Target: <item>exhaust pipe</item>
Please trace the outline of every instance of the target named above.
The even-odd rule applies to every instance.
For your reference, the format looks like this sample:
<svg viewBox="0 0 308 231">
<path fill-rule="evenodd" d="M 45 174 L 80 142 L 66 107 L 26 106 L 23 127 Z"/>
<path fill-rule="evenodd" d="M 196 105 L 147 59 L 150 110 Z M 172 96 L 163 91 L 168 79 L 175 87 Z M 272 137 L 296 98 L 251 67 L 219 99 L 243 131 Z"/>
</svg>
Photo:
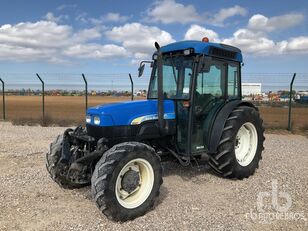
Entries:
<svg viewBox="0 0 308 231">
<path fill-rule="evenodd" d="M 162 65 L 162 53 L 161 53 L 159 44 L 156 42 L 155 41 L 155 46 L 157 50 L 157 73 L 158 83 L 157 81 L 158 87 L 158 119 L 159 131 L 161 135 L 164 135 L 166 133 L 165 130 L 164 110 L 164 99 L 163 84 Z"/>
</svg>

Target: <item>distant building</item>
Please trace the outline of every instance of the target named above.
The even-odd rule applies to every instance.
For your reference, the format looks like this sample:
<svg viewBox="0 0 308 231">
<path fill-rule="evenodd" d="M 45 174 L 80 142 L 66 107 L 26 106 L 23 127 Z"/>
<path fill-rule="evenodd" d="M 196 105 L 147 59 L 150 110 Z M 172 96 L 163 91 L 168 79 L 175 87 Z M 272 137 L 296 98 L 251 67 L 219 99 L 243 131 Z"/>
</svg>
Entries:
<svg viewBox="0 0 308 231">
<path fill-rule="evenodd" d="M 243 96 L 256 95 L 261 95 L 262 91 L 261 90 L 261 85 L 263 84 L 259 83 L 242 83 L 242 94 Z"/>
</svg>

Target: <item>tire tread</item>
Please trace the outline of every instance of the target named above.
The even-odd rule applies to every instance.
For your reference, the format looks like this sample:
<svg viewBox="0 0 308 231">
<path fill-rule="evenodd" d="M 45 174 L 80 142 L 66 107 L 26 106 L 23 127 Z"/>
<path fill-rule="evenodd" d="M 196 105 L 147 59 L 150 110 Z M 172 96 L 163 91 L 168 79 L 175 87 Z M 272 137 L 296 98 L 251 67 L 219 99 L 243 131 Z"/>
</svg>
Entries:
<svg viewBox="0 0 308 231">
<path fill-rule="evenodd" d="M 264 134 L 263 120 L 261 119 L 258 111 L 254 108 L 246 106 L 237 106 L 231 113 L 226 121 L 220 141 L 218 147 L 217 152 L 212 154 L 209 160 L 209 164 L 215 172 L 219 175 L 227 178 L 231 178 L 240 179 L 247 178 L 251 175 L 253 175 L 255 171 L 259 166 L 259 162 L 262 158 L 262 152 L 264 148 L 263 144 L 265 139 Z M 235 136 L 237 132 L 235 129 L 238 123 L 245 120 L 246 117 L 253 117 L 255 120 L 259 129 L 260 133 L 262 133 L 258 141 L 257 154 L 256 152 L 257 157 L 252 161 L 255 161 L 254 166 L 249 168 L 249 170 L 245 171 L 239 171 L 237 161 L 235 158 L 234 149 L 234 143 Z"/>
</svg>

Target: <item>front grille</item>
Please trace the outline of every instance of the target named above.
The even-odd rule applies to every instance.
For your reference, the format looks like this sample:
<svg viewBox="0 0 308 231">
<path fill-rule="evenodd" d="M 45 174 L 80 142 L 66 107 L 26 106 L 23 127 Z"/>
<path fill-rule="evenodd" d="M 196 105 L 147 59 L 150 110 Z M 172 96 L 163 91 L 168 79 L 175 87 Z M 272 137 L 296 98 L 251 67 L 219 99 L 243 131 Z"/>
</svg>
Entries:
<svg viewBox="0 0 308 231">
<path fill-rule="evenodd" d="M 113 139 L 121 137 L 131 137 L 131 136 L 136 134 L 136 126 L 97 126 L 89 124 L 86 125 L 88 135 L 93 137 L 97 139 L 104 137 L 108 139 Z"/>
<path fill-rule="evenodd" d="M 103 137 L 108 138 L 112 138 L 113 133 L 112 128 L 113 127 L 104 127 L 92 125 L 91 124 L 87 124 L 86 126 L 87 130 L 87 134 L 90 136 L 95 137 L 93 138 L 99 139 Z"/>
</svg>

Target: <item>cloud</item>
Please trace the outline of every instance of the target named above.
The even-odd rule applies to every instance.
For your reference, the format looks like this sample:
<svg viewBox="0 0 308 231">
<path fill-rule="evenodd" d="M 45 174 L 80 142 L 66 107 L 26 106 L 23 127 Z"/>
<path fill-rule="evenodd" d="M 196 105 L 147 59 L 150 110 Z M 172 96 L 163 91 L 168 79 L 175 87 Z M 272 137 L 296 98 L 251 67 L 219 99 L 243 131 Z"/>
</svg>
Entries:
<svg viewBox="0 0 308 231">
<path fill-rule="evenodd" d="M 72 37 L 72 38 L 75 42 L 79 42 L 82 43 L 89 40 L 93 40 L 96 39 L 101 38 L 101 36 L 100 29 L 95 27 L 96 28 L 89 28 L 81 30 L 75 33 Z"/>
<path fill-rule="evenodd" d="M 153 7 L 147 10 L 147 16 L 146 21 L 159 22 L 161 22 L 165 24 L 174 23 L 180 23 L 184 24 L 194 22 L 200 21 L 201 17 L 197 12 L 194 6 L 192 5 L 184 5 L 180 3 L 175 2 L 175 0 L 164 0 L 162 1 L 156 1 L 153 5 Z"/>
<path fill-rule="evenodd" d="M 204 37 L 208 37 L 210 41 L 214 42 L 227 44 L 232 45 L 241 49 L 245 53 L 257 55 L 261 55 L 278 54 L 279 52 L 278 44 L 271 40 L 267 38 L 265 34 L 261 32 L 257 32 L 244 28 L 238 30 L 234 33 L 232 37 L 228 38 L 220 38 L 218 34 L 214 31 L 198 25 L 191 25 L 185 34 L 184 39 L 187 40 L 200 40 Z"/>
<path fill-rule="evenodd" d="M 276 30 L 280 30 L 289 28 L 297 25 L 303 21 L 304 19 L 304 15 L 299 13 L 289 13 L 291 14 L 287 14 L 279 16 L 271 17 L 269 18 L 263 15 L 259 14 L 254 15 L 249 19 L 248 26 L 249 29 L 257 31 L 265 31 L 270 32 Z"/>
<path fill-rule="evenodd" d="M 13 25 L 8 24 L 0 27 L 0 44 L 14 45 L 27 48 L 41 48 L 43 47 L 48 48 L 52 48 L 66 45 L 69 43 L 68 39 L 72 36 L 73 32 L 71 27 L 66 25 L 58 25 L 57 23 L 49 21 L 39 21 L 34 23 L 28 22 L 24 22 Z"/>
<path fill-rule="evenodd" d="M 215 42 L 220 42 L 218 34 L 215 31 L 208 29 L 205 28 L 195 24 L 196 25 L 191 25 L 190 27 L 185 34 L 184 39 L 187 40 L 196 40 L 201 41 L 203 37 L 208 37 L 210 41 Z"/>
<path fill-rule="evenodd" d="M 112 22 L 121 23 L 125 22 L 130 18 L 127 16 L 123 16 L 118 13 L 113 13 L 111 12 L 98 18 L 87 18 L 88 22 L 90 22 L 95 25 L 99 25 L 108 22 Z"/>
<path fill-rule="evenodd" d="M 280 53 L 303 54 L 308 54 L 308 36 L 298 36 L 300 37 L 295 37 L 290 39 L 286 41 L 282 41 L 278 43 L 278 48 L 280 52 Z"/>
<path fill-rule="evenodd" d="M 64 9 L 71 8 L 76 8 L 77 6 L 77 4 L 63 4 L 57 7 L 58 12 L 59 11 L 63 11 Z"/>
<path fill-rule="evenodd" d="M 61 16 L 56 16 L 50 12 L 45 15 L 45 19 L 37 22 L 23 22 L 11 25 L 11 24 L 0 25 L 0 60 L 27 61 L 32 61 L 41 60 L 52 63 L 65 63 L 84 58 L 91 59 L 107 59 L 115 57 L 131 57 L 133 63 L 141 59 L 145 59 L 150 58 L 155 49 L 154 42 L 157 41 L 160 45 L 164 45 L 174 42 L 175 40 L 170 33 L 155 26 L 149 26 L 136 22 L 113 27 L 108 29 L 102 24 L 79 30 L 75 30 L 71 25 L 60 24 Z M 232 36 L 224 38 L 213 30 L 194 23 L 188 28 L 183 39 L 192 39 L 201 40 L 202 37 L 207 36 L 212 41 L 225 43 L 239 47 L 245 53 L 256 55 L 308 54 L 308 36 L 295 36 L 291 38 L 283 40 L 272 40 L 269 35 L 272 31 L 285 29 L 297 25 L 303 21 L 304 15 L 297 13 L 292 13 L 273 17 L 268 17 L 261 15 L 254 15 L 250 18 L 246 27 L 236 30 Z M 125 22 L 129 17 L 114 13 L 110 13 L 100 17 L 101 22 Z M 218 19 L 215 21 L 223 24 L 231 15 L 236 15 L 235 11 L 221 11 L 212 17 Z M 174 4 L 179 6 L 180 11 L 186 11 L 187 7 L 198 15 L 195 9 L 175 2 L 174 0 L 165 0 L 160 4 Z M 161 22 L 169 23 L 174 22 L 181 22 L 175 15 L 170 18 L 161 18 Z M 91 23 L 85 13 L 79 17 L 84 19 Z M 111 41 L 102 44 L 103 35 Z M 158 5 L 155 2 L 153 10 Z M 192 20 L 197 20 L 198 17 Z"/>
<path fill-rule="evenodd" d="M 277 22 L 278 18 L 282 22 L 290 17 L 290 13 L 285 15 L 269 18 L 259 15 L 257 19 L 255 15 L 251 17 L 246 28 L 242 28 L 235 31 L 231 37 L 227 38 L 222 38 L 214 31 L 195 24 L 190 26 L 190 27 L 185 34 L 184 39 L 189 40 L 201 40 L 203 36 L 209 37 L 210 41 L 219 42 L 235 46 L 241 49 L 243 53 L 261 56 L 274 55 L 280 55 L 291 54 L 295 55 L 304 54 L 308 54 L 308 36 L 300 36 L 280 41 L 275 41 L 269 37 L 269 32 L 277 29 L 281 29 L 297 25 L 302 20 L 300 16 L 296 17 L 292 17 L 293 21 L 291 20 L 281 25 Z M 299 15 L 298 13 L 293 15 Z M 254 23 L 258 21 L 255 25 Z"/>
<path fill-rule="evenodd" d="M 232 37 L 223 39 L 222 42 L 228 44 L 239 47 L 243 52 L 256 55 L 270 55 L 293 54 L 308 54 L 308 36 L 303 36 L 295 37 L 287 40 L 279 41 L 275 41 L 269 38 L 269 32 L 277 30 L 281 30 L 295 26 L 302 22 L 304 19 L 304 15 L 297 13 L 291 13 L 273 17 L 267 17 L 263 15 L 259 14 L 254 15 L 249 19 L 248 24 L 246 28 L 242 28 L 234 32 Z"/>
<path fill-rule="evenodd" d="M 247 29 L 238 29 L 233 35 L 233 37 L 225 39 L 221 42 L 223 43 L 235 46 L 239 48 L 245 53 L 255 54 L 262 55 L 266 55 L 274 53 L 277 53 L 276 45 L 273 41 L 269 39 L 262 33 L 256 33 Z"/>
<path fill-rule="evenodd" d="M 110 44 L 106 45 L 96 44 L 77 44 L 79 45 L 72 46 L 62 52 L 66 55 L 81 58 L 86 58 L 101 59 L 119 57 L 124 57 L 128 55 L 128 54 L 125 48 L 116 45 Z"/>
<path fill-rule="evenodd" d="M 198 13 L 193 5 L 186 5 L 178 3 L 174 0 L 164 0 L 160 1 L 156 1 L 147 11 L 147 16 L 145 19 L 146 22 L 160 22 L 165 24 L 178 23 L 184 24 L 200 22 L 204 23 L 217 26 L 223 26 L 226 19 L 236 16 L 243 16 L 247 15 L 247 10 L 244 8 L 237 5 L 233 6 L 234 7 L 220 9 L 214 16 L 212 12 L 205 12 L 202 14 Z"/>
<path fill-rule="evenodd" d="M 84 13 L 79 14 L 75 19 L 83 23 L 90 23 L 96 25 L 100 25 L 100 26 L 104 23 L 110 22 L 113 23 L 122 23 L 127 21 L 130 17 L 128 16 L 124 16 L 118 13 L 110 12 L 97 18 L 89 17 L 87 17 L 87 13 L 84 12 Z"/>
<path fill-rule="evenodd" d="M 71 26 L 65 25 L 60 25 L 52 21 L 39 21 L 34 23 L 30 22 L 24 22 L 13 25 L 8 24 L 0 26 L 0 59 L 19 61 L 23 61 L 44 60 L 52 63 L 67 62 L 75 58 L 85 58 L 102 59 L 127 55 L 125 48 L 112 44 L 104 44 L 104 45 L 93 43 L 93 41 L 101 38 L 101 33 L 98 28 L 91 28 L 85 29 L 75 32 Z"/>
<path fill-rule="evenodd" d="M 70 17 L 67 15 L 61 15 L 57 17 L 51 12 L 49 12 L 42 18 L 48 21 L 54 22 L 58 22 L 57 23 L 65 19 L 67 19 Z"/>
<path fill-rule="evenodd" d="M 5 44 L 0 44 L 0 59 L 6 60 L 21 61 L 32 61 L 40 59 L 46 59 L 51 58 L 52 54 L 54 54 L 54 50 L 46 48 L 44 49 L 38 49 L 13 45 Z M 45 55 L 48 53 L 50 55 Z"/>
<path fill-rule="evenodd" d="M 224 23 L 226 19 L 236 16 L 246 16 L 248 12 L 245 8 L 241 7 L 242 6 L 235 5 L 235 6 L 228 8 L 224 8 L 222 9 L 211 18 L 210 19 L 211 24 L 218 26 L 223 26 Z"/>
<path fill-rule="evenodd" d="M 240 29 L 236 31 L 233 35 L 233 37 L 222 40 L 222 43 L 229 44 L 238 47 L 245 53 L 257 55 L 274 55 L 295 54 L 297 55 L 302 54 L 308 54 L 308 36 L 304 36 L 294 37 L 287 40 L 279 41 L 275 41 L 269 38 L 268 37 L 267 33 L 259 31 L 249 30 L 251 29 L 243 28 L 245 29 Z"/>
<path fill-rule="evenodd" d="M 129 17 L 127 16 L 122 16 L 118 13 L 115 13 L 111 12 L 109 13 L 104 16 L 103 17 L 102 19 L 106 21 L 115 22 L 123 22 L 127 21 Z"/>
<path fill-rule="evenodd" d="M 156 27 L 152 26 L 148 26 L 138 23 L 129 23 L 118 27 L 114 27 L 110 30 L 106 32 L 106 36 L 111 40 L 119 43 L 130 52 L 137 58 L 142 57 L 149 57 L 154 51 L 154 44 L 156 40 L 160 45 L 165 45 L 175 41 L 169 33 Z"/>
</svg>

